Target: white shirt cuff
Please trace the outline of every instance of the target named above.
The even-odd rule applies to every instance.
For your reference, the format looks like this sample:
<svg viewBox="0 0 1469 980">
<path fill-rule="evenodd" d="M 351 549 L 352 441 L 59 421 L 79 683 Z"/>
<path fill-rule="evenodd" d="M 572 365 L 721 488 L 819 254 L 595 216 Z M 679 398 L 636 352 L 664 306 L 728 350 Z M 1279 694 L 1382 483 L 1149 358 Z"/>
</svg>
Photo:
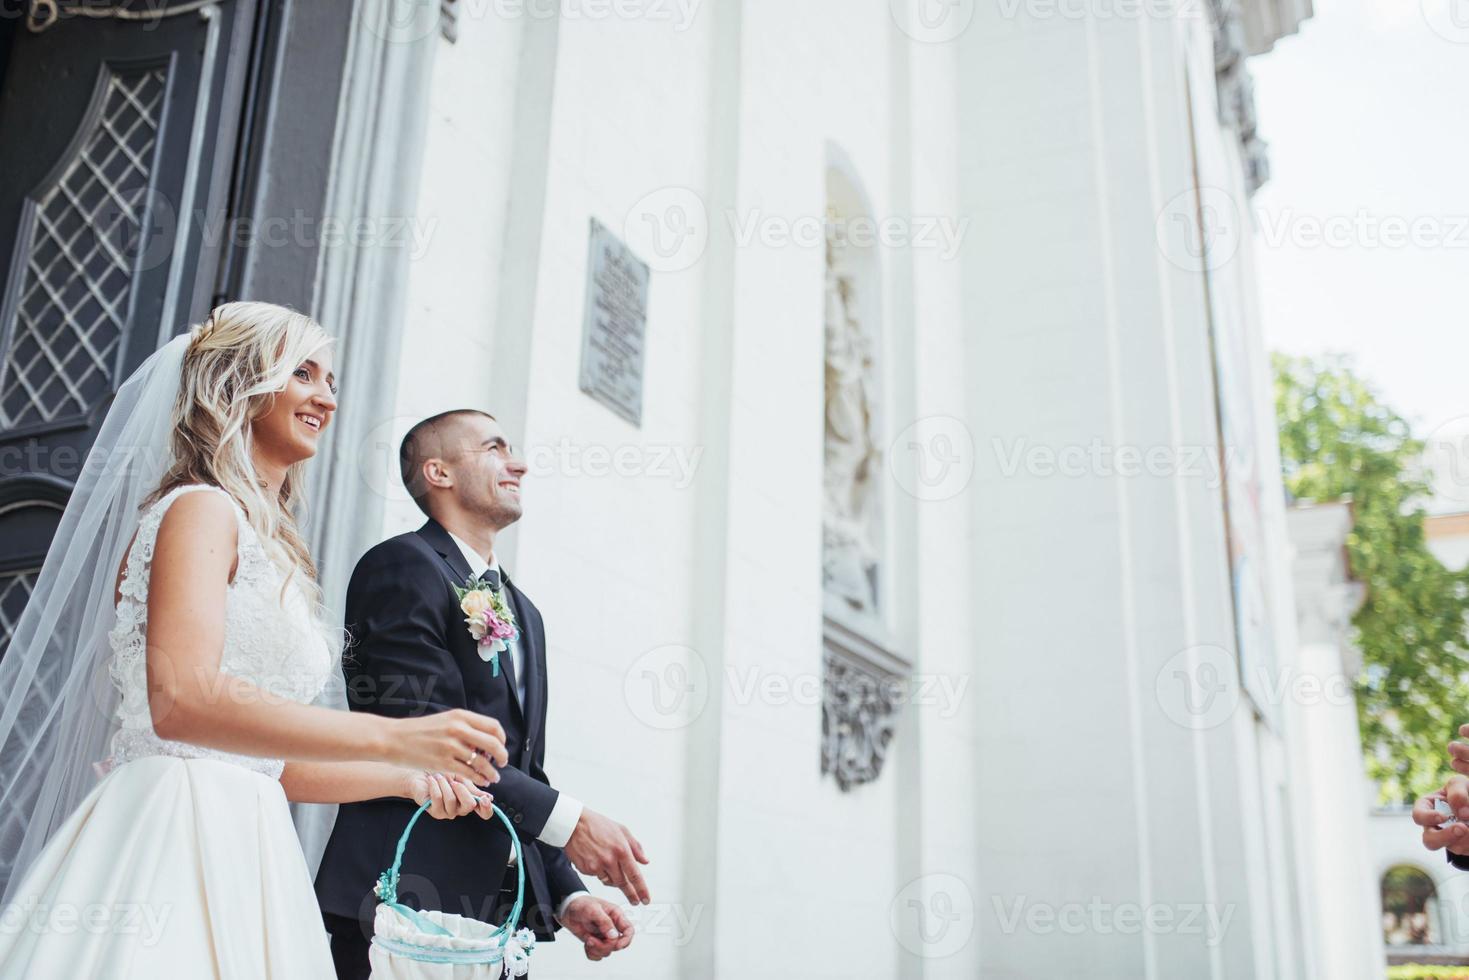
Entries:
<svg viewBox="0 0 1469 980">
<path fill-rule="evenodd" d="M 555 916 L 558 920 L 564 919 L 566 911 L 570 904 L 577 899 L 589 895 L 589 892 L 585 890 L 577 890 L 564 897 L 556 911 Z"/>
<path fill-rule="evenodd" d="M 538 838 L 542 842 L 557 848 L 565 847 L 576 827 L 584 808 L 582 802 L 561 792 Z"/>
</svg>

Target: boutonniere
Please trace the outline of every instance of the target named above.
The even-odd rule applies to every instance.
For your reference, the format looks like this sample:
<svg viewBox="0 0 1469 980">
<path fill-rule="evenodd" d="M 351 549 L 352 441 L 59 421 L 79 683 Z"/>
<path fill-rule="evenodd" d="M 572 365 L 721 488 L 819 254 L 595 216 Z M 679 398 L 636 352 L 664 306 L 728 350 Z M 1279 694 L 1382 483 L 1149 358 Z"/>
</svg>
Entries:
<svg viewBox="0 0 1469 980">
<path fill-rule="evenodd" d="M 491 590 L 487 584 L 478 578 L 471 578 L 463 587 L 453 586 L 470 633 L 476 641 L 481 659 L 491 664 L 493 676 L 500 674 L 499 653 L 508 648 L 508 641 L 518 638 L 519 632 L 514 617 L 504 596 L 504 590 Z"/>
</svg>

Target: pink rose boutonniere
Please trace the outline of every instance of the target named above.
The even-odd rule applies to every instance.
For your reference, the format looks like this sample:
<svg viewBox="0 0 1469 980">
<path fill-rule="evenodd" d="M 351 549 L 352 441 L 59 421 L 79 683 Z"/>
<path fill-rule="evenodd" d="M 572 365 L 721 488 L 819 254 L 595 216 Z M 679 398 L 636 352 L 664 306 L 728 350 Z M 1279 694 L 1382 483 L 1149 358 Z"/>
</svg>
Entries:
<svg viewBox="0 0 1469 980">
<path fill-rule="evenodd" d="M 518 638 L 519 633 L 514 618 L 502 590 L 491 590 L 486 583 L 477 578 L 471 578 L 464 587 L 453 586 L 470 633 L 477 642 L 480 658 L 491 664 L 493 676 L 500 674 L 499 653 L 508 648 L 508 641 Z"/>
</svg>

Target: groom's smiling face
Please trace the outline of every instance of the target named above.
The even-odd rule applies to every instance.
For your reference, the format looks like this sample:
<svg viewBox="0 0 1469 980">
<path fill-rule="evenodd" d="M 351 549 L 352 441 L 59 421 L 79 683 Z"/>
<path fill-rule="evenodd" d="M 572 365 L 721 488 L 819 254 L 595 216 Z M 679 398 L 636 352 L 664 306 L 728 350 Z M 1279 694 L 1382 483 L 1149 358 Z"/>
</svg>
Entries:
<svg viewBox="0 0 1469 980">
<path fill-rule="evenodd" d="M 521 480 L 527 469 L 525 462 L 518 456 L 496 420 L 478 414 L 455 417 L 452 435 L 446 440 L 454 450 L 446 462 L 453 479 L 453 490 L 459 506 L 497 528 L 508 526 L 522 515 Z"/>
</svg>

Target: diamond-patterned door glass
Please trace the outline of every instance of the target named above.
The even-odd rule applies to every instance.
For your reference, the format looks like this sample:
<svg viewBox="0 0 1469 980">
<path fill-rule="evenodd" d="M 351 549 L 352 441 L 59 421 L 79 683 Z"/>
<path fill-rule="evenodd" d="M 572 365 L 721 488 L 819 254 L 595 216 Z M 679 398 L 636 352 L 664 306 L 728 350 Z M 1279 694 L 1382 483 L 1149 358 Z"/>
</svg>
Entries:
<svg viewBox="0 0 1469 980">
<path fill-rule="evenodd" d="M 99 114 L 57 180 L 35 203 L 34 224 L 8 346 L 0 373 L 0 430 L 46 424 L 82 416 L 112 392 L 118 349 L 125 329 L 152 175 L 154 144 L 158 133 L 167 79 L 166 68 L 154 67 L 110 74 Z"/>
<path fill-rule="evenodd" d="M 0 573 L 0 659 L 4 656 L 15 627 L 36 583 L 39 569 L 34 568 L 14 572 Z"/>
<path fill-rule="evenodd" d="M 4 656 L 17 622 L 35 586 L 40 568 L 0 573 L 0 659 Z M 28 810 L 12 805 L 0 807 L 0 889 L 10 877 L 15 850 L 26 829 Z M 55 691 L 59 685 L 58 672 L 65 662 L 60 658 L 42 658 L 35 683 L 37 691 Z M 11 741 L 5 744 L 6 750 L 21 751 L 28 743 Z M 41 710 L 50 710 L 50 702 L 41 704 Z"/>
</svg>

